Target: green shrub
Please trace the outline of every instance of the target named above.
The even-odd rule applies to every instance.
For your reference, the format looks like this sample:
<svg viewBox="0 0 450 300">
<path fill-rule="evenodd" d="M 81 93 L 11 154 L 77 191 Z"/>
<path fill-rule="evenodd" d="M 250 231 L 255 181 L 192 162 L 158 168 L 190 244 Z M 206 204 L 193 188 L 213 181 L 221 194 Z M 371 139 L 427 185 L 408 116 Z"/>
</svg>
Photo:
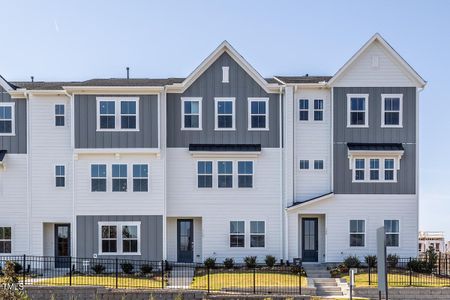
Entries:
<svg viewBox="0 0 450 300">
<path fill-rule="evenodd" d="M 257 257 L 255 256 L 248 256 L 244 258 L 244 262 L 247 268 L 254 268 L 256 267 L 256 263 Z"/>
<path fill-rule="evenodd" d="M 427 270 L 427 265 L 426 261 L 421 260 L 417 259 L 413 259 L 407 264 L 407 268 L 412 270 L 413 272 L 422 273 L 428 273 Z"/>
<path fill-rule="evenodd" d="M 297 275 L 299 274 L 304 277 L 308 276 L 307 275 L 305 271 L 302 266 L 298 265 L 292 265 L 290 268 L 290 269 L 292 273 Z"/>
<path fill-rule="evenodd" d="M 134 267 L 135 266 L 131 263 L 129 262 L 125 262 L 120 264 L 122 271 L 126 274 L 132 274 Z"/>
<path fill-rule="evenodd" d="M 208 257 L 210 258 L 205 259 L 204 263 L 205 267 L 210 268 L 215 268 L 216 264 L 216 258 Z"/>
<path fill-rule="evenodd" d="M 16 262 L 14 262 L 14 272 L 17 274 L 19 274 L 23 269 L 22 265 L 20 263 Z"/>
<path fill-rule="evenodd" d="M 345 264 L 341 264 L 339 265 L 338 265 L 337 269 L 338 269 L 340 273 L 344 274 L 348 274 L 349 270 L 349 266 L 348 268 Z"/>
<path fill-rule="evenodd" d="M 226 269 L 231 269 L 233 268 L 235 263 L 233 258 L 226 258 L 223 263 Z"/>
<path fill-rule="evenodd" d="M 265 262 L 267 266 L 271 268 L 275 265 L 276 261 L 276 258 L 275 257 L 271 255 L 267 255 L 265 258 Z"/>
<path fill-rule="evenodd" d="M 96 274 L 101 274 L 105 271 L 106 267 L 101 264 L 97 264 L 91 267 L 91 268 L 94 272 Z"/>
<path fill-rule="evenodd" d="M 365 263 L 366 263 L 368 267 L 373 268 L 377 266 L 377 256 L 375 255 L 368 255 L 363 259 L 365 259 Z"/>
<path fill-rule="evenodd" d="M 389 254 L 387 257 L 387 264 L 389 268 L 396 268 L 398 264 L 399 258 L 399 256 L 395 254 Z"/>
<path fill-rule="evenodd" d="M 152 273 L 153 269 L 153 266 L 149 264 L 143 264 L 142 266 L 141 264 L 140 270 L 142 274 L 146 275 Z"/>
<path fill-rule="evenodd" d="M 333 278 L 337 278 L 341 276 L 341 272 L 340 272 L 339 268 L 335 267 L 337 268 L 334 268 L 330 269 L 330 276 Z"/>
<path fill-rule="evenodd" d="M 349 256 L 344 260 L 343 264 L 348 268 L 359 268 L 361 266 L 361 262 L 357 256 Z"/>
<path fill-rule="evenodd" d="M 426 261 L 427 267 L 426 269 L 427 273 L 432 273 L 433 270 L 437 264 L 438 260 L 438 256 L 433 246 L 430 246 L 428 250 L 426 252 Z"/>
</svg>

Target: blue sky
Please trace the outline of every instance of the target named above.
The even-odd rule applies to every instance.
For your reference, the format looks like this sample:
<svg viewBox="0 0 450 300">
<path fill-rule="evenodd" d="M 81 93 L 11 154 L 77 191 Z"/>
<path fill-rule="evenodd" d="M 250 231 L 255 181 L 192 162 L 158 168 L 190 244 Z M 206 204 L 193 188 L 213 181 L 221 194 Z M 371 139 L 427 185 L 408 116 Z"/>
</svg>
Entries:
<svg viewBox="0 0 450 300">
<path fill-rule="evenodd" d="M 187 76 L 221 42 L 226 39 L 264 76 L 316 74 L 332 75 L 377 31 L 429 82 L 427 88 L 421 93 L 420 116 L 420 228 L 426 230 L 444 230 L 450 236 L 450 197 L 448 191 L 450 184 L 450 160 L 447 154 L 450 142 L 447 137 L 450 130 L 450 103 L 448 94 L 450 66 L 450 1 L 252 1 L 248 0 L 206 1 L 103 1 L 97 0 L 59 1 L 10 1 L 0 0 L 2 15 L 0 19 L 0 32 L 2 39 L 0 50 L 0 72 L 7 80 L 28 80 L 32 74 L 36 80 L 81 80 L 93 78 L 124 77 L 125 67 L 130 66 L 132 77 L 168 77 Z"/>
</svg>

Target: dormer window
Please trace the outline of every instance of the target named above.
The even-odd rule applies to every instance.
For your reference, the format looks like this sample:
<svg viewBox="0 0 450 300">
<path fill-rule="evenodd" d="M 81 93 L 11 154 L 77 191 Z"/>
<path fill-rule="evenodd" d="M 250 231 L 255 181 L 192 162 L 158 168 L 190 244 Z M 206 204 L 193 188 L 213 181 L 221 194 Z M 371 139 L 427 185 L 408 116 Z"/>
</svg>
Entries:
<svg viewBox="0 0 450 300">
<path fill-rule="evenodd" d="M 138 98 L 134 98 L 127 97 L 121 98 L 97 97 L 97 131 L 139 131 L 139 103 Z"/>
</svg>

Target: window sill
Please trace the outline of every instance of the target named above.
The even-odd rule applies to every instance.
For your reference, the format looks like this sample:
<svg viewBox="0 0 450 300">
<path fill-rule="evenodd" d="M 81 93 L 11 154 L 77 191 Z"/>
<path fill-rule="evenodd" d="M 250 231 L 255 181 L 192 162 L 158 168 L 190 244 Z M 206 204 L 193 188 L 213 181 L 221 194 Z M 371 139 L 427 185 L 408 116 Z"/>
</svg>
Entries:
<svg viewBox="0 0 450 300">
<path fill-rule="evenodd" d="M 268 131 L 271 129 L 267 128 L 248 128 L 248 131 Z"/>
<path fill-rule="evenodd" d="M 382 123 L 381 128 L 403 128 L 403 126 L 401 125 L 383 125 Z"/>
<path fill-rule="evenodd" d="M 107 253 L 98 253 L 98 255 L 107 256 L 121 255 L 126 256 L 132 256 L 141 255 L 141 254 L 140 250 L 139 252 L 133 253 L 125 253 L 119 252 L 111 253 L 113 252 Z"/>
<path fill-rule="evenodd" d="M 96 129 L 96 132 L 137 132 L 141 130 L 138 129 Z"/>
<path fill-rule="evenodd" d="M 347 128 L 369 128 L 369 126 L 367 125 L 347 125 Z"/>
<path fill-rule="evenodd" d="M 179 130 L 186 131 L 200 131 L 204 129 L 200 128 L 183 128 L 183 127 Z"/>
<path fill-rule="evenodd" d="M 215 131 L 234 131 L 237 129 L 233 128 L 215 128 Z"/>
</svg>

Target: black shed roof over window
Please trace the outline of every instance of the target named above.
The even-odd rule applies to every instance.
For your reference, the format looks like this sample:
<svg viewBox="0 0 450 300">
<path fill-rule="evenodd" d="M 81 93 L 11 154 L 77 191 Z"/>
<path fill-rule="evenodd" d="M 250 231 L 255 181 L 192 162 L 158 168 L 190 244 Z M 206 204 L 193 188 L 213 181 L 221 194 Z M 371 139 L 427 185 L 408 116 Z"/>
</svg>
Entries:
<svg viewBox="0 0 450 300">
<path fill-rule="evenodd" d="M 348 149 L 352 151 L 404 151 L 404 149 L 401 143 L 347 143 Z"/>
<path fill-rule="evenodd" d="M 261 144 L 189 144 L 189 151 L 201 151 L 222 152 L 260 152 L 261 150 Z"/>
<path fill-rule="evenodd" d="M 7 152 L 7 150 L 0 150 L 0 162 L 2 162 Z"/>
</svg>

